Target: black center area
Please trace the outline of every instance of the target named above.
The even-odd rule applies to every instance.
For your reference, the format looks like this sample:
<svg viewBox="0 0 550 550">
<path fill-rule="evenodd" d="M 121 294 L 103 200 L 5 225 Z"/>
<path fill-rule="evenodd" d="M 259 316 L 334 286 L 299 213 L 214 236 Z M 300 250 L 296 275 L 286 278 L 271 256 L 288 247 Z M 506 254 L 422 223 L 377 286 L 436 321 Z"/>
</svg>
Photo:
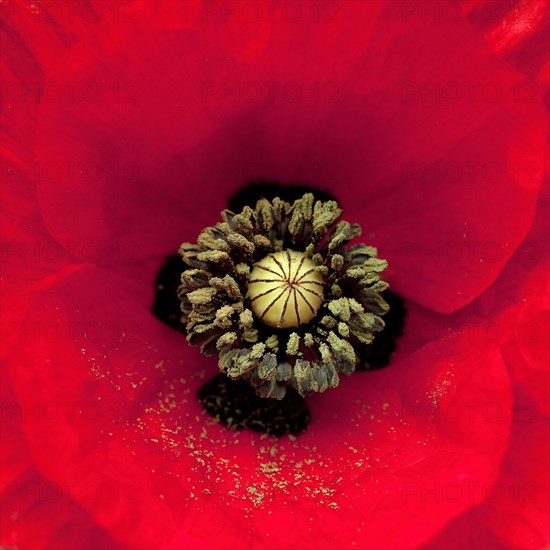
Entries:
<svg viewBox="0 0 550 550">
<path fill-rule="evenodd" d="M 288 387 L 285 396 L 282 400 L 272 399 L 267 399 L 256 396 L 254 388 L 247 382 L 243 380 L 231 380 L 224 374 L 219 374 L 202 386 L 198 392 L 198 397 L 204 408 L 209 414 L 228 427 L 241 430 L 249 429 L 275 436 L 282 436 L 286 434 L 297 435 L 306 429 L 310 421 L 310 413 L 304 398 L 299 395 L 297 391 Z"/>
</svg>

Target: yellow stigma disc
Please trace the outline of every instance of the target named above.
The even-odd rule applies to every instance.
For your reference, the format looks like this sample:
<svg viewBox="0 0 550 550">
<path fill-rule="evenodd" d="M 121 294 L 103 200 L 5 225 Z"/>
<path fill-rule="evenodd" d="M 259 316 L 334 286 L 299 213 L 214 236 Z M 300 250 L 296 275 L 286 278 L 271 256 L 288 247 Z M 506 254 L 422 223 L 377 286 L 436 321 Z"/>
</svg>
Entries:
<svg viewBox="0 0 550 550">
<path fill-rule="evenodd" d="M 247 298 L 249 298 L 254 315 L 266 325 L 276 328 L 292 328 L 308 322 L 315 316 L 323 301 L 324 281 L 322 276 L 316 269 L 316 264 L 302 253 L 290 250 L 270 254 L 255 265 L 249 277 Z"/>
</svg>

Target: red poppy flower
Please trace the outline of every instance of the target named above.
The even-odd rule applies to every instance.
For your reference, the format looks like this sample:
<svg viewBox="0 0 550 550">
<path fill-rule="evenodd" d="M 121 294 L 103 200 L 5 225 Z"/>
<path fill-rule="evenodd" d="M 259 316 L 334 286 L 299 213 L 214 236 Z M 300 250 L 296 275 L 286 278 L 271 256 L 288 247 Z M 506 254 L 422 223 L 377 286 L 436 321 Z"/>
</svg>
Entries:
<svg viewBox="0 0 550 550">
<path fill-rule="evenodd" d="M 539 191 L 545 176 L 543 99 L 547 91 L 546 2 L 379 2 L 347 3 L 167 2 L 35 3 L 3 2 L 3 258 L 5 299 L 2 421 L 4 430 L 2 545 L 18 547 L 116 548 L 359 547 L 369 548 L 508 547 L 541 548 L 548 544 L 548 377 L 546 257 L 547 202 Z M 228 199 L 245 181 L 261 177 L 287 183 L 298 180 L 333 192 L 349 220 L 363 225 L 364 240 L 388 260 L 387 281 L 406 300 L 407 324 L 390 367 L 341 380 L 340 388 L 309 398 L 313 424 L 299 437 L 278 439 L 222 427 L 202 411 L 195 392 L 217 369 L 215 359 L 206 358 L 151 314 L 155 276 L 164 258 L 217 220 Z"/>
</svg>

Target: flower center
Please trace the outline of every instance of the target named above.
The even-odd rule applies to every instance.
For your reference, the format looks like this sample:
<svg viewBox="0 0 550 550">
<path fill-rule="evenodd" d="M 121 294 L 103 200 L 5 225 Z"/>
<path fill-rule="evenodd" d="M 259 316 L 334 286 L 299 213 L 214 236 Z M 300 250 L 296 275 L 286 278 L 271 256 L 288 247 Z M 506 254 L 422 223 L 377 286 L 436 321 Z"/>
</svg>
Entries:
<svg viewBox="0 0 550 550">
<path fill-rule="evenodd" d="M 249 298 L 254 315 L 265 324 L 274 328 L 292 328 L 308 322 L 315 316 L 323 302 L 324 282 L 323 277 L 316 268 L 316 264 L 303 253 L 290 250 L 270 254 L 255 264 L 249 277 L 247 298 Z"/>
</svg>

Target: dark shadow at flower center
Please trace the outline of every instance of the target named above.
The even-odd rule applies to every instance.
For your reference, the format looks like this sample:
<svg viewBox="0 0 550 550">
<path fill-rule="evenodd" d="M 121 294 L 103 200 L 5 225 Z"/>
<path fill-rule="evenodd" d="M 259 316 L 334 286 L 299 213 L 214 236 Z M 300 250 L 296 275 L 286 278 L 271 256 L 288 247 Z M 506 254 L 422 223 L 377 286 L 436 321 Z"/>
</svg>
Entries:
<svg viewBox="0 0 550 550">
<path fill-rule="evenodd" d="M 379 369 L 388 366 L 390 362 L 392 354 L 397 349 L 397 341 L 403 333 L 406 316 L 406 311 L 403 298 L 387 289 L 382 295 L 390 307 L 389 311 L 384 317 L 385 327 L 383 331 L 376 336 L 373 343 L 367 346 L 360 347 L 357 351 L 361 362 L 356 366 L 357 370 L 370 370 Z"/>
<path fill-rule="evenodd" d="M 224 374 L 218 374 L 199 389 L 197 397 L 206 411 L 224 425 L 234 429 L 249 429 L 275 436 L 289 434 L 296 435 L 306 429 L 310 421 L 310 413 L 305 400 L 297 391 L 289 387 L 284 398 L 280 400 L 265 398 L 257 396 L 253 387 L 246 380 L 231 380 Z M 359 371 L 378 369 L 388 365 L 397 346 L 397 340 L 403 333 L 406 311 L 403 299 L 387 289 L 382 295 L 391 308 L 384 318 L 385 329 L 376 336 L 372 344 L 358 347 L 357 354 L 360 360 L 356 368 Z M 157 318 L 184 335 L 187 331 L 181 320 L 182 315 L 177 290 L 181 282 L 181 274 L 184 268 L 181 257 L 176 255 L 167 258 L 159 271 L 155 284 L 155 299 L 152 310 Z M 248 185 L 228 199 L 228 208 L 234 212 L 241 212 L 244 206 L 253 206 L 262 197 L 270 200 L 276 197 L 291 203 L 308 192 L 313 193 L 316 199 L 324 201 L 336 199 L 328 192 L 316 190 L 303 185 L 282 185 L 270 182 L 261 182 Z"/>
<path fill-rule="evenodd" d="M 288 388 L 283 400 L 261 398 L 257 396 L 253 387 L 247 382 L 243 380 L 231 380 L 224 374 L 219 374 L 202 386 L 198 392 L 198 397 L 204 409 L 218 421 L 228 427 L 239 430 L 249 429 L 275 436 L 282 436 L 288 434 L 297 435 L 306 429 L 310 421 L 310 412 L 304 398 L 293 388 Z"/>
<path fill-rule="evenodd" d="M 261 181 L 259 182 L 253 182 L 245 186 L 228 199 L 228 209 L 234 212 L 240 212 L 245 206 L 254 207 L 257 201 L 263 198 L 270 200 L 270 201 L 277 197 L 284 201 L 291 203 L 300 198 L 306 193 L 313 193 L 315 199 L 325 201 L 336 200 L 335 196 L 328 191 L 316 189 L 300 184 L 284 185 L 274 182 Z"/>
</svg>

